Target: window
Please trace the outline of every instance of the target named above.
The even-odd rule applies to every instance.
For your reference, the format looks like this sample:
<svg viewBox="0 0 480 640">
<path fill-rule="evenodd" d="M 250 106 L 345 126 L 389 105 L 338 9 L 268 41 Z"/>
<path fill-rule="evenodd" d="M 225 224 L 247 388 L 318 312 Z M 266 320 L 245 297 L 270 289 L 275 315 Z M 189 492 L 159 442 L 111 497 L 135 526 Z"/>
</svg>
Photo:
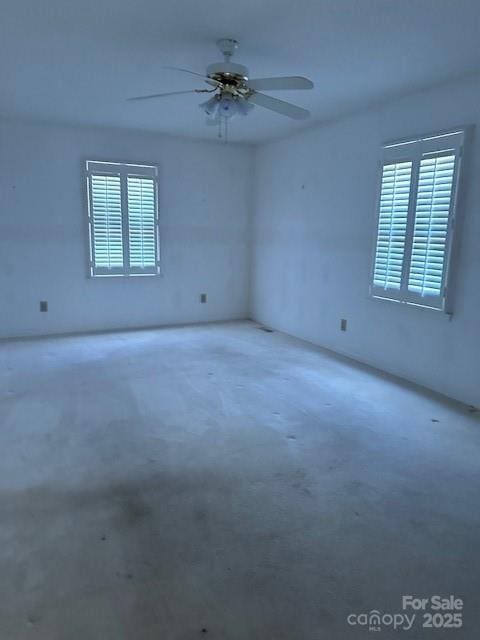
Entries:
<svg viewBox="0 0 480 640">
<path fill-rule="evenodd" d="M 157 198 L 157 168 L 152 166 L 87 161 L 88 212 L 90 247 L 90 272 L 92 276 L 154 275 L 159 273 L 159 252 Z"/>
<path fill-rule="evenodd" d="M 463 129 L 449 133 L 387 145 L 383 149 L 384 153 L 378 211 L 376 243 L 371 289 L 373 296 L 438 309 L 446 310 L 447 282 L 450 252 L 454 224 L 456 195 L 460 164 L 465 134 Z"/>
</svg>

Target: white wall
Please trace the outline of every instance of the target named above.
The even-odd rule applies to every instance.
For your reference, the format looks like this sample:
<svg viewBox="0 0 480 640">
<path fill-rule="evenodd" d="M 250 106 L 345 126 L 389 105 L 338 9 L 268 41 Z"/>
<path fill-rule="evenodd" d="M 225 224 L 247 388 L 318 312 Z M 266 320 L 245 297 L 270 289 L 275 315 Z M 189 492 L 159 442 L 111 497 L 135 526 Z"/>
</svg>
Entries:
<svg viewBox="0 0 480 640">
<path fill-rule="evenodd" d="M 480 80 L 477 77 L 397 100 L 391 103 L 260 148 L 256 157 L 256 170 L 251 307 L 254 318 L 271 326 L 365 362 L 466 402 L 480 405 L 480 142 L 475 134 L 464 167 L 462 225 L 457 234 L 458 261 L 453 284 L 455 288 L 454 315 L 452 319 L 439 312 L 370 299 L 368 293 L 373 245 L 374 221 L 381 144 L 386 141 L 445 129 L 463 124 L 480 124 Z M 340 318 L 348 319 L 347 333 L 340 332 Z"/>
<path fill-rule="evenodd" d="M 247 317 L 249 212 L 251 185 L 252 149 L 246 146 L 187 141 L 146 133 L 121 130 L 71 128 L 3 121 L 0 125 L 0 337 L 4 337 L 242 318 Z M 160 168 L 160 217 L 162 276 L 129 278 L 87 278 L 87 238 L 85 186 L 82 163 L 88 159 L 99 159 L 154 163 Z M 39 313 L 39 300 L 48 300 L 49 313 Z M 207 292 L 208 304 L 199 304 L 200 292 Z"/>
<path fill-rule="evenodd" d="M 374 217 L 380 147 L 384 141 L 444 129 L 461 124 L 478 124 L 480 117 L 480 82 L 478 77 L 399 100 L 262 147 L 255 152 L 254 190 L 252 203 L 252 150 L 246 146 L 187 141 L 143 132 L 51 126 L 10 121 L 0 121 L 0 337 L 131 327 L 247 317 L 250 285 L 250 314 L 257 320 L 470 403 L 480 405 L 480 220 L 479 139 L 475 135 L 464 169 L 462 224 L 456 239 L 458 251 L 453 319 L 433 311 L 369 299 L 368 291 L 373 243 Z M 88 279 L 83 161 L 90 158 L 151 162 L 160 166 L 160 204 L 162 277 Z M 49 300 L 49 313 L 39 313 L 39 300 Z M 348 318 L 348 332 L 339 332 L 340 318 Z M 199 293 L 208 293 L 208 304 L 199 304 Z M 255 208 L 252 229 L 250 225 L 251 205 Z"/>
</svg>

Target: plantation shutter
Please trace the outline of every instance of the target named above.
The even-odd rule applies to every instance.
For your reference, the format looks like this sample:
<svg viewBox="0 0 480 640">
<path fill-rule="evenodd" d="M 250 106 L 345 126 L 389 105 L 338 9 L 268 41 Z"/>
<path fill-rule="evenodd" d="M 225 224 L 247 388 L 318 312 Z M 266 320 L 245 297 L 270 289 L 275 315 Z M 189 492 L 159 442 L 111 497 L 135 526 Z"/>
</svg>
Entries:
<svg viewBox="0 0 480 640">
<path fill-rule="evenodd" d="M 153 166 L 87 161 L 87 172 L 89 203 L 90 257 L 90 273 L 95 276 L 112 275 L 151 275 L 159 273 L 157 194 L 157 169 Z"/>
<path fill-rule="evenodd" d="M 149 270 L 155 270 L 157 261 L 156 252 L 155 193 L 155 181 L 151 178 L 128 175 L 127 180 L 128 214 L 129 242 L 129 259 L 131 269 L 144 271 Z"/>
<path fill-rule="evenodd" d="M 411 259 L 408 283 L 408 290 L 424 296 L 441 296 L 447 247 L 447 241 L 452 195 L 452 190 L 456 157 L 454 153 L 423 158 L 420 163 Z"/>
<path fill-rule="evenodd" d="M 379 200 L 376 239 L 371 288 L 372 295 L 413 304 L 446 310 L 446 286 L 455 209 L 456 192 L 465 131 L 459 130 L 454 132 L 403 142 L 385 145 Z"/>
<path fill-rule="evenodd" d="M 383 165 L 377 235 L 374 272 L 374 285 L 384 289 L 400 289 L 401 285 L 409 204 L 411 183 L 412 162 L 397 162 Z"/>
<path fill-rule="evenodd" d="M 123 240 L 122 221 L 121 188 L 120 175 L 111 175 L 94 174 L 90 175 L 92 228 L 93 236 L 93 264 L 96 272 L 114 273 L 123 272 Z"/>
</svg>

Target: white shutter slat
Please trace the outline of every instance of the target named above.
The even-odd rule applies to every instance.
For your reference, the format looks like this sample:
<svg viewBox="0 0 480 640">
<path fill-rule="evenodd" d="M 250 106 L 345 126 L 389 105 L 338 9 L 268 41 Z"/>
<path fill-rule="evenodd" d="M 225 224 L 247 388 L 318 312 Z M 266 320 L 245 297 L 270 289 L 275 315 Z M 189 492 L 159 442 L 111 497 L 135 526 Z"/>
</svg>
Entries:
<svg viewBox="0 0 480 640">
<path fill-rule="evenodd" d="M 129 253 L 130 267 L 141 270 L 156 269 L 156 231 L 155 208 L 155 182 L 151 177 L 127 176 L 128 217 L 129 235 Z"/>
<path fill-rule="evenodd" d="M 416 206 L 411 258 L 408 282 L 408 291 L 424 296 L 441 296 L 446 253 L 452 190 L 456 156 L 452 154 L 434 157 L 423 158 L 420 163 L 418 182 L 418 194 Z"/>
<path fill-rule="evenodd" d="M 91 192 L 91 221 L 93 233 L 93 260 L 95 269 L 123 269 L 122 212 L 121 203 L 121 188 L 120 175 L 103 175 L 91 174 L 90 178 Z"/>
<path fill-rule="evenodd" d="M 383 167 L 380 200 L 379 218 L 377 234 L 374 270 L 374 285 L 386 289 L 400 289 L 405 247 L 405 237 L 406 233 L 411 184 L 412 162 L 387 163 Z"/>
</svg>

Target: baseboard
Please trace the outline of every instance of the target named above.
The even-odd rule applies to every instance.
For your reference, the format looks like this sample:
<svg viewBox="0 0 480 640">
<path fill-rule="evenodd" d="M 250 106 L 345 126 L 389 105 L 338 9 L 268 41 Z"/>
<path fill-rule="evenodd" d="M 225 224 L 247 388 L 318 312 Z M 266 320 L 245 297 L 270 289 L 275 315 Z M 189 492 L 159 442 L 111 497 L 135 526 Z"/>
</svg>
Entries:
<svg viewBox="0 0 480 640">
<path fill-rule="evenodd" d="M 472 404 L 465 400 L 461 400 L 448 395 L 414 380 L 407 378 L 388 370 L 382 369 L 372 362 L 365 359 L 340 350 L 336 350 L 321 344 L 288 332 L 267 323 L 266 325 L 257 319 L 251 319 L 251 321 L 259 325 L 266 326 L 278 332 L 305 343 L 329 354 L 335 357 L 349 362 L 358 367 L 374 371 L 378 375 L 393 380 L 405 386 L 412 387 L 416 387 L 436 398 L 455 404 L 467 409 L 471 413 L 476 413 L 480 410 L 476 405 Z"/>
<path fill-rule="evenodd" d="M 226 324 L 230 323 L 252 321 L 247 317 L 234 318 L 178 323 L 169 323 L 163 324 L 147 325 L 119 328 L 115 328 L 93 329 L 81 331 L 55 332 L 43 334 L 10 336 L 6 337 L 0 337 L 0 344 L 5 343 L 19 341 L 39 340 L 53 338 L 78 337 L 92 335 L 96 335 L 124 333 L 163 329 L 182 328 L 219 324 Z"/>
</svg>

